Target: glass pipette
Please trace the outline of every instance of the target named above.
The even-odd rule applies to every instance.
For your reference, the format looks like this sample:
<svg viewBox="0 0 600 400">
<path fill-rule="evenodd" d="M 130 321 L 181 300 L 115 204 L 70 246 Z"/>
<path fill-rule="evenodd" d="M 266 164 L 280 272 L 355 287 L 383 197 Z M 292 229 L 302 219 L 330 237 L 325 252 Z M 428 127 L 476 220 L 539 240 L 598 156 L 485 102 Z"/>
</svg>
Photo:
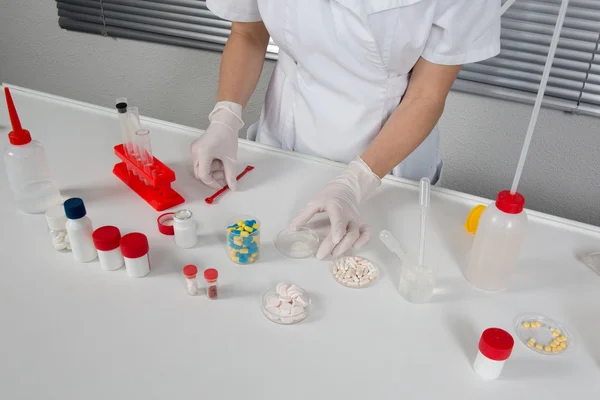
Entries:
<svg viewBox="0 0 600 400">
<path fill-rule="evenodd" d="M 425 240 L 427 210 L 429 206 L 430 200 L 430 180 L 427 178 L 422 178 L 420 182 L 420 193 L 421 221 L 420 233 L 419 256 L 419 266 L 423 268 L 424 262 Z"/>
</svg>

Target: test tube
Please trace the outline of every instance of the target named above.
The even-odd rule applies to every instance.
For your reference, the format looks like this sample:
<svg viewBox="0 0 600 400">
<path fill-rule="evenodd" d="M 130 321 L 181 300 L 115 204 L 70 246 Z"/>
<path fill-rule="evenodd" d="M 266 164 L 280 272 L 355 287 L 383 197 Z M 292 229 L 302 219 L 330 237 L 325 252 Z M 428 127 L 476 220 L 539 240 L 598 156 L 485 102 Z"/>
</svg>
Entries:
<svg viewBox="0 0 600 400">
<path fill-rule="evenodd" d="M 128 151 L 132 157 L 132 161 L 136 162 L 140 167 L 140 155 L 137 147 L 136 140 L 136 133 L 140 128 L 139 111 L 138 107 L 128 107 L 127 117 L 127 123 L 129 134 Z"/>
<path fill-rule="evenodd" d="M 140 168 L 142 168 L 147 175 L 152 176 L 152 170 L 154 158 L 152 153 L 150 135 L 150 131 L 147 129 L 140 129 L 135 132 L 135 147 L 139 156 Z"/>
<path fill-rule="evenodd" d="M 128 145 L 131 141 L 130 131 L 129 126 L 129 118 L 128 111 L 127 98 L 121 97 L 116 99 L 116 107 L 118 112 L 119 122 L 123 147 L 124 152 L 126 157 L 129 158 L 129 152 Z M 130 165 L 126 163 L 128 173 L 131 174 L 132 173 L 132 169 Z"/>
</svg>

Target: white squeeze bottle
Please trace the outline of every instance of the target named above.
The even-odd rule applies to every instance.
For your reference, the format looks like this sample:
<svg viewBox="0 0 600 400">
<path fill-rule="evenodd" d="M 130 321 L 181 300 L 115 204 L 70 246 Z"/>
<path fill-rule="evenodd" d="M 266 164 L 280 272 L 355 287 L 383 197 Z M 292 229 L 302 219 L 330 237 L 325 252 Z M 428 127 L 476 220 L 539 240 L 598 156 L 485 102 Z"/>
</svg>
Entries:
<svg viewBox="0 0 600 400">
<path fill-rule="evenodd" d="M 4 157 L 9 183 L 18 207 L 22 211 L 28 213 L 42 213 L 52 206 L 60 204 L 62 200 L 60 193 L 51 175 L 44 149 L 40 143 L 31 139 L 30 133 L 22 127 L 9 90 L 5 86 L 4 90 L 11 122 L 13 130 L 9 134 L 9 146 L 5 149 Z"/>
<path fill-rule="evenodd" d="M 73 255 L 75 260 L 81 262 L 88 262 L 96 259 L 98 255 L 93 239 L 93 229 L 91 220 L 86 215 L 86 210 L 82 198 L 72 198 L 65 201 L 64 206 L 66 216 L 68 219 L 66 225 L 67 234 L 69 238 Z"/>
<path fill-rule="evenodd" d="M 528 220 L 524 209 L 525 199 L 521 194 L 517 193 L 512 194 L 508 190 L 499 192 L 496 202 L 488 206 L 481 216 L 469 257 L 465 275 L 468 281 L 477 288 L 488 291 L 497 291 L 506 289 L 518 261 L 521 246 L 524 239 Z"/>
</svg>

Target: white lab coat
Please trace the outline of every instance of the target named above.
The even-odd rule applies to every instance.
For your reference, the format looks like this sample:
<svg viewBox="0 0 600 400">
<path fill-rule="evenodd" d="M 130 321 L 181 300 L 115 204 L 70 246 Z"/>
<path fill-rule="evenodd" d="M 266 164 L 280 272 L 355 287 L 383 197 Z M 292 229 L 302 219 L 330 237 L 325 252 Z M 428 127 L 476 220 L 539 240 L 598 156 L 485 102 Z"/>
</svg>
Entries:
<svg viewBox="0 0 600 400">
<path fill-rule="evenodd" d="M 420 57 L 437 64 L 456 65 L 480 61 L 498 55 L 500 48 L 500 24 L 497 20 L 481 34 L 480 20 L 501 7 L 501 0 L 207 0 L 208 9 L 223 19 L 242 22 L 263 21 L 274 41 L 280 47 L 279 60 L 271 78 L 259 122 L 248 129 L 248 137 L 265 144 L 347 163 L 359 156 L 373 140 L 402 99 L 407 87 L 411 70 Z M 427 177 L 437 181 L 442 165 L 438 150 L 440 137 L 437 126 L 422 144 L 391 172 L 395 175 L 415 180 Z"/>
</svg>

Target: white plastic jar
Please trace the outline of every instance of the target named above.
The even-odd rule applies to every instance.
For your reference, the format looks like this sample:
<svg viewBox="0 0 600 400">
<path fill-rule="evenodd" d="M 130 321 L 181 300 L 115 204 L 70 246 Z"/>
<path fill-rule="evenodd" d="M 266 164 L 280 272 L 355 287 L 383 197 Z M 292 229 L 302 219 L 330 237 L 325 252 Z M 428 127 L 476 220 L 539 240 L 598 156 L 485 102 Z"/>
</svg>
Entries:
<svg viewBox="0 0 600 400">
<path fill-rule="evenodd" d="M 120 240 L 121 251 L 124 258 L 126 270 L 129 276 L 137 278 L 147 275 L 150 271 L 150 265 L 148 253 L 149 251 L 149 247 L 147 238 L 144 234 L 137 232 L 124 235 Z"/>
<path fill-rule="evenodd" d="M 109 271 L 117 270 L 124 265 L 124 259 L 121 253 L 120 246 L 121 235 L 119 229 L 114 226 L 103 226 L 95 230 L 92 235 L 95 247 L 97 249 L 99 262 L 102 269 Z"/>
<path fill-rule="evenodd" d="M 182 209 L 174 213 L 173 217 L 174 223 L 174 240 L 178 247 L 185 248 L 190 248 L 195 246 L 197 242 L 196 226 L 196 222 L 192 219 L 193 215 L 191 211 L 186 209 Z"/>
<path fill-rule="evenodd" d="M 509 333 L 499 328 L 488 328 L 482 333 L 479 344 L 479 351 L 473 365 L 474 370 L 482 378 L 486 380 L 492 380 L 498 378 L 501 373 L 506 360 L 510 357 L 514 344 L 514 339 Z"/>
<path fill-rule="evenodd" d="M 66 229 L 67 218 L 65 214 L 64 207 L 61 205 L 57 205 L 51 207 L 46 210 L 45 215 L 53 248 L 57 251 L 64 252 L 71 251 L 71 247 Z"/>
<path fill-rule="evenodd" d="M 65 201 L 64 206 L 65 213 L 68 220 L 66 223 L 66 229 L 71 245 L 73 256 L 76 261 L 83 262 L 89 262 L 97 258 L 97 252 L 92 237 L 93 230 L 91 221 L 86 215 L 86 210 L 83 202 L 81 198 L 72 198 Z"/>
</svg>

